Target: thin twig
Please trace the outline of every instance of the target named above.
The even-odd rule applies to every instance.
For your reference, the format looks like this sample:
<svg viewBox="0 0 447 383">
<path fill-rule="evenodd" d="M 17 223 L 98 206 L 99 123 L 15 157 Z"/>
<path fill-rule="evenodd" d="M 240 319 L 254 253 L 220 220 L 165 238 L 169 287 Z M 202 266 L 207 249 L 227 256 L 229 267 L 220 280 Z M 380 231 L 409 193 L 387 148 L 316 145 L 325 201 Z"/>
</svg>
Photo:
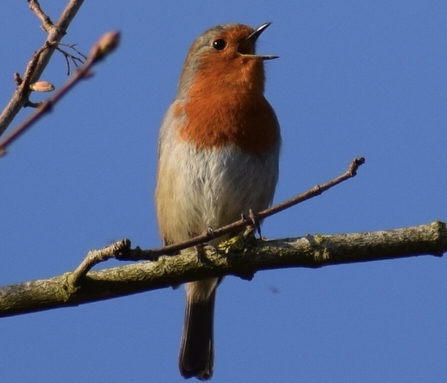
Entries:
<svg viewBox="0 0 447 383">
<path fill-rule="evenodd" d="M 58 43 L 56 46 L 56 50 L 58 51 L 64 56 L 66 63 L 67 72 L 67 76 L 71 75 L 70 74 L 71 69 L 70 64 L 70 60 L 76 66 L 74 67 L 79 67 L 79 65 L 82 65 L 88 58 L 88 56 L 87 56 L 82 53 L 77 49 L 74 47 L 78 44 L 70 44 Z M 63 46 L 67 47 L 75 52 L 82 57 L 78 57 L 69 53 L 61 48 L 59 47 Z"/>
<path fill-rule="evenodd" d="M 118 31 L 105 33 L 93 47 L 90 56 L 84 66 L 80 67 L 75 73 L 57 92 L 44 102 L 38 105 L 38 109 L 20 124 L 10 135 L 0 142 L 0 155 L 4 154 L 9 146 L 40 119 L 47 113 L 51 111 L 55 104 L 61 100 L 70 90 L 82 80 L 89 78 L 92 76 L 91 67 L 104 58 L 115 49 L 119 41 L 120 35 Z M 22 85 L 26 83 L 24 78 Z"/>
<path fill-rule="evenodd" d="M 13 95 L 8 104 L 0 115 L 0 137 L 4 133 L 21 109 L 27 102 L 29 97 L 30 91 L 27 85 L 38 80 L 50 60 L 55 49 L 55 44 L 61 41 L 73 19 L 85 0 L 70 0 L 66 7 L 63 11 L 58 21 L 52 27 L 49 23 L 45 24 L 49 27 L 47 39 L 43 45 L 33 56 L 30 62 L 34 60 L 33 65 L 28 64 L 26 71 L 22 78 L 29 78 L 28 84 L 20 86 L 15 90 Z M 31 1 L 29 6 L 39 4 L 35 1 Z M 32 8 L 34 12 L 38 8 Z"/>
<path fill-rule="evenodd" d="M 70 59 L 75 66 L 75 67 L 79 67 L 79 65 L 84 63 L 84 61 L 80 58 L 70 54 L 59 47 L 57 47 L 56 50 L 60 52 L 64 57 L 66 62 L 67 74 L 68 77 L 70 74 Z"/>
<path fill-rule="evenodd" d="M 130 250 L 131 243 L 127 238 L 122 240 L 114 243 L 100 250 L 93 250 L 89 251 L 87 255 L 83 261 L 70 276 L 70 284 L 77 285 L 82 278 L 97 264 L 109 260 L 107 259 L 116 258 L 116 254 L 125 253 Z"/>
<path fill-rule="evenodd" d="M 365 163 L 365 157 L 361 157 L 355 159 L 351 162 L 347 171 L 341 175 L 334 179 L 324 184 L 314 186 L 313 188 L 306 192 L 290 199 L 286 201 L 257 214 L 254 215 L 257 220 L 262 220 L 286 209 L 297 204 L 319 195 L 331 188 L 345 181 L 350 178 L 354 177 L 357 173 L 358 168 Z"/>
<path fill-rule="evenodd" d="M 351 162 L 347 171 L 334 179 L 324 184 L 318 185 L 307 191 L 284 202 L 257 213 L 253 213 L 253 217 L 257 222 L 262 220 L 300 203 L 317 196 L 344 181 L 355 176 L 357 170 L 365 161 L 364 157 L 360 157 Z M 222 227 L 211 232 L 208 231 L 198 236 L 183 242 L 156 249 L 141 252 L 141 259 L 150 259 L 158 255 L 175 253 L 183 249 L 194 246 L 225 235 L 231 233 L 242 231 L 248 226 L 252 225 L 252 220 L 241 219 L 233 223 Z"/>
<path fill-rule="evenodd" d="M 50 30 L 54 25 L 52 21 L 48 15 L 42 10 L 38 1 L 36 0 L 28 0 L 29 6 L 29 7 L 36 15 L 41 21 L 42 23 L 42 29 L 46 31 L 47 32 L 51 31 Z"/>
<path fill-rule="evenodd" d="M 258 213 L 252 213 L 249 220 L 243 218 L 235 222 L 217 229 L 209 230 L 200 235 L 183 242 L 150 250 L 130 249 L 131 244 L 129 239 L 122 240 L 97 252 L 90 252 L 76 270 L 71 281 L 76 284 L 83 278 L 92 267 L 101 262 L 111 258 L 123 261 L 130 261 L 145 260 L 154 261 L 158 260 L 160 256 L 165 255 L 174 254 L 181 250 L 205 243 L 211 240 L 228 234 L 242 231 L 247 227 L 252 226 L 254 222 L 258 222 L 264 219 L 300 203 L 317 196 L 346 180 L 355 176 L 359 167 L 365 162 L 365 158 L 361 157 L 351 162 L 347 171 L 341 175 L 326 183 L 318 185 L 307 191 L 286 201 Z M 110 253 L 111 246 L 115 246 L 119 251 L 113 254 Z M 105 252 L 106 256 L 101 252 Z"/>
<path fill-rule="evenodd" d="M 79 44 L 71 44 L 61 43 L 61 42 L 57 45 L 62 46 L 64 46 L 69 48 L 75 51 L 78 55 L 82 56 L 82 57 L 84 61 L 88 59 L 88 56 L 85 55 L 76 48 L 76 46 Z M 77 58 L 78 60 L 82 61 L 81 59 Z"/>
</svg>

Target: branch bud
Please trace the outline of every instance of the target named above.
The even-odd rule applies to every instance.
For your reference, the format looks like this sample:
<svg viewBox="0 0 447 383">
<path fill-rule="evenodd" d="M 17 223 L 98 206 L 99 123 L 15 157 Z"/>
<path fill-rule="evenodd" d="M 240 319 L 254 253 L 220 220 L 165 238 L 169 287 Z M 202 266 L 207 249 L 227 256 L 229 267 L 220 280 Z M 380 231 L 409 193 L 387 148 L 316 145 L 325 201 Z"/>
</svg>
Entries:
<svg viewBox="0 0 447 383">
<path fill-rule="evenodd" d="M 121 33 L 118 31 L 112 31 L 104 34 L 93 46 L 90 52 L 90 59 L 92 62 L 96 62 L 105 58 L 109 54 L 113 52 L 117 47 L 119 45 Z"/>
<path fill-rule="evenodd" d="M 54 90 L 55 89 L 54 85 L 50 83 L 47 81 L 39 81 L 29 85 L 29 87 L 32 91 L 41 92 L 49 92 Z"/>
</svg>

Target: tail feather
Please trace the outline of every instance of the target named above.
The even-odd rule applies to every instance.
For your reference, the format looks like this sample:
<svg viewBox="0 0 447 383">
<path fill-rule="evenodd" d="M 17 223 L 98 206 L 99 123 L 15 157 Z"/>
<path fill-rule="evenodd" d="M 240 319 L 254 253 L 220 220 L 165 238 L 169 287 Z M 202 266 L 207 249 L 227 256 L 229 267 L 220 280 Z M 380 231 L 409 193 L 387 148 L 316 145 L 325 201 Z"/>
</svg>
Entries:
<svg viewBox="0 0 447 383">
<path fill-rule="evenodd" d="M 214 289 L 208 299 L 199 301 L 192 302 L 187 298 L 185 314 L 185 319 L 179 355 L 179 367 L 181 375 L 185 378 L 197 377 L 200 380 L 207 380 L 212 377 L 214 360 L 213 339 L 213 322 L 216 290 Z"/>
</svg>

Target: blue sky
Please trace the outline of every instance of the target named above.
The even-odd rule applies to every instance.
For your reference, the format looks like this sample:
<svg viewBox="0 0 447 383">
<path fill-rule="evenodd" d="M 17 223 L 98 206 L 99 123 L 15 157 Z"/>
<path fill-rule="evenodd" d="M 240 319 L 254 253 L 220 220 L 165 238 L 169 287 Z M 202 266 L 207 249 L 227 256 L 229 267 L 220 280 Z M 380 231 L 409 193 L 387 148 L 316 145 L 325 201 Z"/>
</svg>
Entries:
<svg viewBox="0 0 447 383">
<path fill-rule="evenodd" d="M 446 191 L 447 95 L 447 1 L 329 1 L 307 0 L 296 2 L 260 1 L 124 2 L 86 1 L 64 39 L 86 53 L 102 33 L 115 28 L 122 31 L 122 45 L 117 52 L 97 68 L 95 77 L 76 88 L 56 109 L 17 142 L 6 157 L 0 159 L 1 232 L 0 283 L 4 285 L 54 276 L 75 268 L 88 251 L 124 237 L 144 248 L 160 246 L 153 201 L 158 129 L 164 113 L 175 94 L 178 77 L 189 45 L 204 30 L 219 23 L 238 22 L 256 26 L 270 20 L 274 23 L 260 38 L 257 51 L 281 56 L 267 64 L 266 94 L 280 120 L 284 142 L 276 198 L 277 203 L 344 172 L 352 158 L 365 155 L 367 161 L 356 177 L 319 197 L 265 221 L 263 234 L 270 238 L 392 229 L 447 219 Z M 250 283 L 229 276 L 219 289 L 216 310 L 216 360 L 213 382 L 446 382 L 447 343 L 446 262 L 443 258 L 422 257 L 409 259 L 329 267 L 319 270 L 291 269 L 258 273 Z M 0 376 L 4 382 L 96 381 L 101 382 L 181 382 L 176 362 L 184 310 L 184 289 L 167 289 L 109 301 L 3 319 L 0 326 Z M 0 105 L 6 105 L 14 90 L 12 73 L 22 72 L 32 53 L 40 47 L 46 36 L 24 1 L 3 3 L 0 15 L 1 35 Z M 64 58 L 56 54 L 42 77 L 59 87 L 66 79 Z M 66 2 L 40 2 L 53 20 L 57 19 Z M 15 127 L 31 110 L 23 110 L 14 122 Z M 33 95 L 35 101 L 46 96 Z"/>
</svg>

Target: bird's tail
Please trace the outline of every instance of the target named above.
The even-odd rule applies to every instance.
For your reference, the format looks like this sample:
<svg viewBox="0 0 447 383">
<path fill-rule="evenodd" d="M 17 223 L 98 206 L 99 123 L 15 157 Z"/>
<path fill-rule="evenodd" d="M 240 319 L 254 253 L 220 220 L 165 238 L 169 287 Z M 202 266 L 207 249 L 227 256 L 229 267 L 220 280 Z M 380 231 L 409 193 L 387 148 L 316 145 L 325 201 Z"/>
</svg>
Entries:
<svg viewBox="0 0 447 383">
<path fill-rule="evenodd" d="M 187 294 L 184 326 L 179 355 L 179 367 L 181 375 L 185 378 L 195 377 L 200 380 L 207 380 L 211 378 L 213 371 L 214 356 L 213 343 L 213 323 L 215 300 L 216 291 L 214 288 L 207 299 L 197 300 L 193 300 L 191 295 Z"/>
</svg>

